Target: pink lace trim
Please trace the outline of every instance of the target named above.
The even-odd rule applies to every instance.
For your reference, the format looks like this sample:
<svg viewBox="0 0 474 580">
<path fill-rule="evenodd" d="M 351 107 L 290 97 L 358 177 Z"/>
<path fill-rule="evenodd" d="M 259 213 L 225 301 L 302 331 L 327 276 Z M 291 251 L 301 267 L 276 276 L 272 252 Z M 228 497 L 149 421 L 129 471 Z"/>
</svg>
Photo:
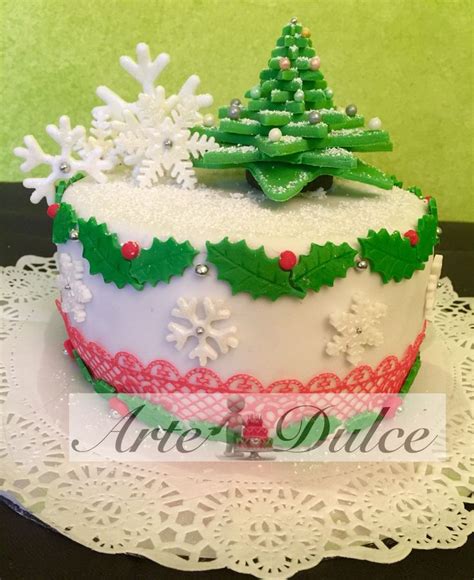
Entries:
<svg viewBox="0 0 474 580">
<path fill-rule="evenodd" d="M 364 397 L 353 398 L 349 406 L 345 396 L 333 397 L 337 394 L 370 394 L 379 393 L 385 395 L 399 392 L 414 362 L 425 335 L 426 322 L 413 344 L 409 345 L 401 359 L 391 355 L 383 359 L 374 370 L 368 365 L 362 365 L 355 368 L 342 378 L 333 373 L 320 373 L 306 383 L 293 379 L 282 379 L 266 385 L 253 376 L 246 374 L 236 374 L 224 381 L 215 371 L 204 367 L 195 368 L 182 375 L 174 365 L 165 360 L 158 359 L 145 366 L 136 356 L 126 352 L 119 352 L 113 355 L 96 343 L 85 339 L 81 332 L 70 324 L 58 301 L 57 306 L 63 318 L 71 342 L 96 379 L 104 380 L 122 393 L 160 395 L 159 401 L 162 406 L 182 419 L 210 420 L 215 424 L 216 418 L 226 415 L 227 410 L 225 393 L 237 393 L 282 394 L 278 397 L 256 397 L 250 409 L 246 396 L 245 412 L 251 411 L 256 414 L 273 415 L 283 408 L 285 402 L 293 406 L 297 405 L 295 394 L 318 393 L 332 396 L 318 398 L 319 405 L 327 403 L 338 410 L 337 417 L 344 418 L 367 409 L 367 404 L 363 405 Z M 202 393 L 215 394 L 211 401 L 209 397 L 203 398 Z"/>
</svg>

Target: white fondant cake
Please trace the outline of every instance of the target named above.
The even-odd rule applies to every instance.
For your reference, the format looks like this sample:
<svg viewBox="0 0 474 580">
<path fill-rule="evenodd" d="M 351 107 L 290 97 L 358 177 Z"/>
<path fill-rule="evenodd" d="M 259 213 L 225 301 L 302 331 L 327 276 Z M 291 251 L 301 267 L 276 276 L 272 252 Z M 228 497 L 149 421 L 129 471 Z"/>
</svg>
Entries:
<svg viewBox="0 0 474 580">
<path fill-rule="evenodd" d="M 402 283 L 392 281 L 386 284 L 369 270 L 359 271 L 355 265 L 349 269 L 345 278 L 337 279 L 332 287 L 324 287 L 300 300 L 286 295 L 273 302 L 267 298 L 253 299 L 247 292 L 233 295 L 229 285 L 217 279 L 216 269 L 206 261 L 206 241 L 218 242 L 227 236 L 232 243 L 244 239 L 253 250 L 263 245 L 267 254 L 273 258 L 286 249 L 301 255 L 308 252 L 312 243 L 347 242 L 357 248 L 357 238 L 366 236 L 369 228 L 405 231 L 414 228 L 419 218 L 426 213 L 427 205 L 411 193 L 397 188 L 387 192 L 374 187 L 337 184 L 331 194 L 318 200 L 301 198 L 283 206 L 268 202 L 237 183 L 216 190 L 204 187 L 193 191 L 184 191 L 174 186 L 139 189 L 124 181 L 95 184 L 82 179 L 66 191 L 62 201 L 70 204 L 80 218 L 95 217 L 99 223 L 105 223 L 110 232 L 116 232 L 121 244 L 133 239 L 145 250 L 155 237 L 165 242 L 172 235 L 178 242 L 190 241 L 198 252 L 193 264 L 209 264 L 209 274 L 201 276 L 191 267 L 168 284 L 161 284 L 138 291 L 130 287 L 118 288 L 113 284 L 105 283 L 100 275 L 90 276 L 88 261 L 82 258 L 82 243 L 78 240 L 71 240 L 58 248 L 80 262 L 84 270 L 83 281 L 94 297 L 86 306 L 87 316 L 84 322 L 71 321 L 89 341 L 97 342 L 110 353 L 124 352 L 133 353 L 145 366 L 158 358 L 168 360 L 183 374 L 200 364 L 198 358 L 189 358 L 200 336 L 191 337 L 181 350 L 167 340 L 169 324 L 176 320 L 172 313 L 180 298 L 219 301 L 231 312 L 228 320 L 219 322 L 219 327 L 234 326 L 238 345 L 225 354 L 218 351 L 216 360 L 207 359 L 204 366 L 214 370 L 225 380 L 237 373 L 250 374 L 266 384 L 283 379 L 296 379 L 305 383 L 318 374 L 328 372 L 344 377 L 353 367 L 343 352 L 335 356 L 327 354 L 327 345 L 338 332 L 329 322 L 333 314 L 349 312 L 355 294 L 360 293 L 370 302 L 386 305 L 386 313 L 380 323 L 382 338 L 377 346 L 366 345 L 358 362 L 375 368 L 386 356 L 393 355 L 400 359 L 423 329 L 424 307 L 430 264 Z"/>
<path fill-rule="evenodd" d="M 378 117 L 366 123 L 354 104 L 336 108 L 308 30 L 293 17 L 285 26 L 257 83 L 246 92 L 247 105 L 236 99 L 218 110 L 218 119 L 199 110 L 212 104 L 212 96 L 198 93 L 199 77 L 192 75 L 177 94 L 169 96 L 155 81 L 170 59 L 165 53 L 152 59 L 147 44 L 137 45 L 137 58 L 122 57 L 119 64 L 142 86 L 135 102 L 128 102 L 105 86 L 96 90 L 103 104 L 94 109 L 90 130 L 73 126 L 66 115 L 46 131 L 60 147 L 58 154 L 45 153 L 32 135 L 14 152 L 23 159 L 24 172 L 43 164 L 51 167 L 49 176 L 26 179 L 34 204 L 46 198 L 58 252 L 60 307 L 69 337 L 65 345 L 97 393 L 114 394 L 110 406 L 124 415 L 130 409 L 126 393 L 158 396 L 148 403 L 148 422 L 167 423 L 162 411 L 182 419 L 222 425 L 245 405 L 239 393 L 292 393 L 328 393 L 370 393 L 395 394 L 409 389 L 420 364 L 419 350 L 434 303 L 441 260 L 432 256 L 438 233 L 436 202 L 424 197 L 418 188 L 403 189 L 400 182 L 356 157 L 355 152 L 390 151 L 393 146 Z M 254 400 L 246 439 L 267 447 L 264 434 L 273 429 L 280 402 L 260 409 Z M 355 418 L 348 430 L 378 419 L 369 406 L 356 408 L 341 402 L 335 405 L 332 426 Z M 166 397 L 179 392 L 179 403 Z"/>
</svg>

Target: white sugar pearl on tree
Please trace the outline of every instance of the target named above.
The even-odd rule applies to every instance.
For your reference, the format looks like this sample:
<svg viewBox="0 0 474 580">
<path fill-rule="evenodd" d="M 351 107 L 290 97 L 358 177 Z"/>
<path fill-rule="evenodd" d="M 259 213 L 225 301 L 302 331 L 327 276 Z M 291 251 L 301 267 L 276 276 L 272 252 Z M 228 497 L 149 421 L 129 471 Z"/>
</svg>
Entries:
<svg viewBox="0 0 474 580">
<path fill-rule="evenodd" d="M 207 127 L 211 127 L 214 126 L 215 122 L 215 120 L 214 115 L 210 114 L 206 114 L 203 119 L 203 125 Z"/>
<path fill-rule="evenodd" d="M 321 64 L 321 61 L 319 56 L 314 56 L 316 57 L 312 57 L 309 62 L 310 68 L 313 71 L 315 71 L 319 69 Z"/>
<path fill-rule="evenodd" d="M 268 137 L 270 141 L 275 142 L 279 141 L 282 137 L 282 133 L 280 129 L 278 128 L 274 128 L 270 130 Z"/>
<path fill-rule="evenodd" d="M 261 97 L 261 91 L 260 86 L 254 86 L 250 91 L 250 95 L 252 99 L 257 99 Z"/>
<path fill-rule="evenodd" d="M 304 91 L 300 89 L 299 89 L 295 92 L 294 96 L 294 100 L 297 101 L 303 101 L 304 99 Z"/>
<path fill-rule="evenodd" d="M 371 118 L 368 122 L 368 128 L 372 130 L 380 130 L 382 127 L 382 123 L 380 119 L 381 118 L 376 117 L 375 118 Z"/>
</svg>

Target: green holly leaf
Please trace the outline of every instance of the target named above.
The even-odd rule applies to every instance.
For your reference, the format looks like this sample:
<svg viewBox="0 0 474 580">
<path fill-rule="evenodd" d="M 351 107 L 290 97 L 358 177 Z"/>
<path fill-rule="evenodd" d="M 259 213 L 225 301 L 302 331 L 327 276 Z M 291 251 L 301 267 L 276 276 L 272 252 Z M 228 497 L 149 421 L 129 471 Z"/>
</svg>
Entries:
<svg viewBox="0 0 474 580">
<path fill-rule="evenodd" d="M 419 238 L 419 242 L 415 247 L 417 256 L 420 261 L 424 262 L 428 260 L 432 253 L 437 240 L 437 221 L 434 215 L 426 214 L 418 220 L 417 231 Z"/>
<path fill-rule="evenodd" d="M 69 239 L 69 231 L 77 226 L 77 217 L 73 208 L 68 204 L 62 202 L 54 219 L 52 233 L 52 239 L 55 244 L 66 243 Z"/>
<path fill-rule="evenodd" d="M 155 238 L 150 248 L 141 251 L 138 257 L 131 262 L 130 273 L 132 277 L 142 284 L 149 283 L 154 287 L 160 282 L 169 283 L 172 276 L 180 276 L 184 273 L 185 269 L 191 265 L 198 252 L 193 248 L 189 242 L 179 243 L 171 238 L 164 242 Z"/>
<path fill-rule="evenodd" d="M 365 429 L 369 427 L 379 419 L 380 413 L 373 411 L 365 411 L 349 418 L 345 423 L 346 430 L 349 432 Z"/>
<path fill-rule="evenodd" d="M 122 257 L 121 251 L 121 247 L 115 234 L 109 234 L 106 224 L 97 224 L 95 218 L 91 218 L 87 221 L 83 220 L 79 221 L 80 240 L 83 246 L 83 257 L 88 261 L 91 274 L 101 274 L 105 282 L 109 283 L 113 283 L 119 288 L 123 288 L 126 284 L 131 284 L 140 289 L 141 285 L 131 278 L 130 273 L 130 262 Z"/>
<path fill-rule="evenodd" d="M 58 182 L 55 188 L 55 203 L 61 203 L 64 193 L 69 186 L 76 182 L 85 177 L 85 174 L 81 173 L 74 174 L 74 176 L 67 180 L 62 180 Z"/>
<path fill-rule="evenodd" d="M 335 279 L 345 277 L 348 269 L 354 266 L 354 259 L 357 252 L 346 243 L 338 245 L 329 242 L 322 246 L 312 243 L 309 254 L 301 256 L 298 263 L 293 270 L 291 274 L 291 278 L 293 285 L 306 289 L 311 289 L 316 292 L 323 286 L 333 286 Z"/>
<path fill-rule="evenodd" d="M 94 380 L 88 368 L 76 350 L 73 350 L 73 355 L 76 362 L 79 368 L 84 379 L 88 382 L 93 385 L 94 384 Z"/>
<path fill-rule="evenodd" d="M 401 236 L 399 232 L 388 234 L 387 229 L 382 229 L 377 232 L 370 230 L 367 238 L 359 238 L 359 242 L 362 250 L 362 257 L 368 260 L 371 265 L 371 269 L 380 274 L 384 283 L 388 283 L 391 279 L 399 282 L 403 279 L 409 279 L 416 270 L 423 270 L 424 264 L 418 259 L 416 247 L 412 247 L 408 239 Z"/>
<path fill-rule="evenodd" d="M 262 246 L 256 250 L 250 249 L 244 240 L 234 243 L 229 242 L 228 237 L 215 245 L 207 241 L 208 260 L 217 267 L 218 279 L 223 280 L 229 283 L 233 294 L 244 292 L 250 294 L 253 298 L 266 297 L 273 301 L 284 295 L 294 296 L 302 298 L 306 294 L 303 290 L 292 287 L 290 279 L 290 273 L 280 268 L 278 258 L 269 259 Z"/>
<path fill-rule="evenodd" d="M 432 197 L 429 199 L 428 206 L 430 214 L 434 217 L 437 222 L 438 220 L 438 212 L 436 199 Z"/>
<path fill-rule="evenodd" d="M 409 372 L 398 394 L 403 394 L 407 393 L 410 389 L 419 371 L 421 364 L 420 353 L 418 352 L 417 356 L 414 363 Z"/>
</svg>

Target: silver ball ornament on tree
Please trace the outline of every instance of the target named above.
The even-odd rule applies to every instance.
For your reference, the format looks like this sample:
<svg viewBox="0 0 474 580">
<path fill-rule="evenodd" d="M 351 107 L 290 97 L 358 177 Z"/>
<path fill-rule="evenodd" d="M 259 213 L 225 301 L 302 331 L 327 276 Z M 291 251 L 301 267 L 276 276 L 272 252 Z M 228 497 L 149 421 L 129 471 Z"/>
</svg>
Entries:
<svg viewBox="0 0 474 580">
<path fill-rule="evenodd" d="M 239 98 L 233 98 L 230 102 L 230 106 L 235 106 L 239 107 L 241 106 L 241 102 Z"/>
<path fill-rule="evenodd" d="M 297 24 L 298 20 L 297 17 L 292 17 L 290 21 L 290 23 L 294 25 Z"/>
<path fill-rule="evenodd" d="M 357 106 L 354 104 L 350 104 L 348 105 L 347 105 L 345 110 L 346 114 L 350 117 L 355 117 L 357 113 Z"/>
<path fill-rule="evenodd" d="M 229 108 L 228 113 L 229 118 L 234 120 L 238 120 L 240 117 L 241 111 L 240 107 L 235 105 L 231 105 Z"/>
<path fill-rule="evenodd" d="M 317 124 L 321 122 L 323 120 L 319 111 L 310 111 L 308 115 L 308 120 L 310 124 Z"/>
<path fill-rule="evenodd" d="M 70 230 L 69 234 L 69 238 L 72 240 L 78 240 L 79 236 L 79 231 L 75 228 L 74 228 Z"/>
<path fill-rule="evenodd" d="M 325 90 L 325 94 L 328 99 L 332 99 L 333 95 L 334 94 L 332 89 L 328 88 Z"/>
</svg>

